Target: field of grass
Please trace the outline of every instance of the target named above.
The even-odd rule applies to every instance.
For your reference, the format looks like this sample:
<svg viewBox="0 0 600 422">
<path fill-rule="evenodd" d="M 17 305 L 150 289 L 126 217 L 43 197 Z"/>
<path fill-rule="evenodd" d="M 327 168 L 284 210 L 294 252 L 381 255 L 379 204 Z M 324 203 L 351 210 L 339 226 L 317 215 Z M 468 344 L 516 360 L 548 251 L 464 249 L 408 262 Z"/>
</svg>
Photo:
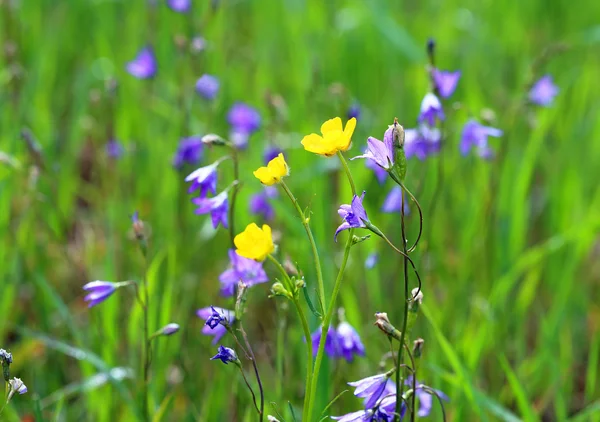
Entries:
<svg viewBox="0 0 600 422">
<path fill-rule="evenodd" d="M 431 36 L 436 42 L 436 66 L 463 72 L 456 91 L 446 102 L 445 136 L 440 152 L 423 160 L 409 158 L 406 184 L 420 201 L 424 215 L 424 235 L 413 256 L 423 282 L 424 303 L 413 333 L 426 340 L 418 379 L 447 394 L 446 419 L 454 421 L 600 421 L 600 118 L 600 1 L 430 1 L 194 0 L 191 13 L 175 13 L 164 1 L 70 0 L 0 0 L 0 347 L 12 351 L 11 374 L 25 381 L 29 393 L 12 398 L 0 416 L 3 421 L 124 421 L 140 419 L 140 346 L 143 341 L 143 315 L 131 289 L 122 289 L 100 305 L 88 309 L 81 286 L 93 280 L 141 280 L 146 265 L 132 233 L 130 217 L 136 209 L 150 233 L 147 274 L 150 293 L 150 331 L 176 321 L 182 328 L 175 336 L 154 339 L 149 388 L 152 421 L 256 421 L 251 398 L 235 366 L 209 360 L 216 352 L 195 310 L 211 305 L 233 308 L 232 300 L 220 297 L 218 277 L 227 267 L 231 236 L 224 228 L 213 229 L 208 216 L 195 214 L 184 178 L 195 166 L 173 169 L 172 160 L 181 137 L 211 133 L 228 136 L 227 111 L 238 100 L 258 108 L 263 124 L 240 155 L 240 182 L 234 220 L 236 233 L 259 218 L 248 212 L 249 197 L 263 188 L 251 172 L 262 165 L 265 145 L 281 147 L 292 170 L 286 182 L 304 208 L 310 204 L 310 223 L 320 254 L 327 297 L 331 294 L 347 236 L 334 243 L 338 207 L 353 197 L 338 160 L 307 153 L 299 142 L 330 117 L 345 117 L 350 104 L 359 103 L 361 112 L 347 159 L 362 153 L 368 136 L 381 137 L 396 116 L 405 128 L 415 128 L 421 101 L 430 88 L 425 44 Z M 387 312 L 391 321 L 400 326 L 403 304 L 402 260 L 378 238 L 372 238 L 352 248 L 338 303 L 361 336 L 367 354 L 352 361 L 323 359 L 315 405 L 318 413 L 351 382 L 380 372 L 379 363 L 390 344 L 373 325 L 375 312 Z M 291 304 L 280 298 L 268 298 L 269 282 L 250 289 L 245 325 L 264 381 L 266 412 L 289 421 L 301 419 L 306 361 L 303 332 Z M 281 192 L 272 223 L 280 259 L 289 256 L 303 270 L 311 296 L 316 286 L 310 246 L 293 207 Z M 393 182 L 380 185 L 361 159 L 348 162 L 370 218 L 397 244 L 401 244 L 400 215 L 379 212 Z M 493 161 L 458 152 L 462 127 L 470 115 L 505 131 L 500 138 L 490 138 Z M 159 69 L 154 79 L 140 80 L 127 73 L 125 65 L 147 44 L 154 48 Z M 534 106 L 525 101 L 532 82 L 549 73 L 560 90 L 551 107 Z M 222 86 L 214 101 L 202 100 L 193 87 L 204 72 L 217 76 Z M 348 391 L 324 414 L 339 415 L 360 409 L 362 403 Z M 219 166 L 219 192 L 233 180 L 231 160 Z M 120 159 L 107 157 L 106 143 L 115 138 L 125 147 Z M 407 219 L 408 239 L 415 239 L 419 223 L 415 207 Z M 206 148 L 200 165 L 212 164 L 224 151 Z M 204 51 L 191 51 L 190 41 L 199 35 L 207 41 Z M 365 258 L 378 251 L 379 263 L 366 270 Z M 280 275 L 268 262 L 264 265 L 271 281 Z M 426 419 L 443 420 L 439 406 Z M 311 313 L 308 320 L 312 333 L 319 324 Z M 37 142 L 39 151 L 32 151 L 24 137 Z"/>
</svg>

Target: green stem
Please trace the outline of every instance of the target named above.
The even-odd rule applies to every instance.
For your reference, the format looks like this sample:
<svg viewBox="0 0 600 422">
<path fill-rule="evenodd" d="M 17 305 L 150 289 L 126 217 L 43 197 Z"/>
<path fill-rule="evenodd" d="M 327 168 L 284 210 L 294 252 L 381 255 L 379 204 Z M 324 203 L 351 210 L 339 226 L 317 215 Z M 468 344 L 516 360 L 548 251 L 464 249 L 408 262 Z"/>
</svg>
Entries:
<svg viewBox="0 0 600 422">
<path fill-rule="evenodd" d="M 269 260 L 276 266 L 290 287 L 290 291 L 292 292 L 292 301 L 300 318 L 306 341 L 307 349 L 307 371 L 304 403 L 303 410 L 304 408 L 303 414 L 307 414 L 306 412 L 310 405 L 310 395 L 311 387 L 313 384 L 313 368 L 312 364 L 313 360 L 313 353 L 312 348 L 311 335 L 307 319 L 299 302 L 295 287 L 289 276 L 283 267 L 272 255 L 268 255 Z"/>
<path fill-rule="evenodd" d="M 356 188 L 350 171 L 347 162 L 344 157 L 342 153 L 338 150 L 337 154 L 346 174 L 347 177 L 350 184 L 353 195 L 356 195 Z"/>
<path fill-rule="evenodd" d="M 234 239 L 236 234 L 235 229 L 235 207 L 238 190 L 239 187 L 237 183 L 233 187 L 233 189 L 228 215 L 229 230 L 230 234 L 230 239 L 232 247 L 234 247 Z M 239 165 L 238 154 L 236 148 L 232 145 L 232 150 L 231 157 L 233 161 L 233 173 L 234 181 L 239 181 Z"/>
<path fill-rule="evenodd" d="M 316 243 L 307 219 L 303 211 L 300 207 L 297 200 L 286 184 L 282 180 L 280 184 L 292 202 L 300 218 L 306 232 L 309 242 L 310 242 L 317 279 L 318 289 L 321 306 L 324 306 L 325 302 L 325 295 L 324 284 L 321 265 Z M 323 309 L 321 313 L 325 313 Z"/>
</svg>

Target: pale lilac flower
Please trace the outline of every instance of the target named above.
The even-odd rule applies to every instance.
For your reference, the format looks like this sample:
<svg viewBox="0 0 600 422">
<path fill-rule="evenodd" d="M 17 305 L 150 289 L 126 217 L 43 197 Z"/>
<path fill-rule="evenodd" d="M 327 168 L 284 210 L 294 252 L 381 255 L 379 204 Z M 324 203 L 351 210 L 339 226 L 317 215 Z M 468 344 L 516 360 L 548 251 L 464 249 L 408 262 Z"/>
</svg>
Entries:
<svg viewBox="0 0 600 422">
<path fill-rule="evenodd" d="M 177 150 L 173 160 L 173 166 L 179 170 L 186 163 L 192 165 L 196 165 L 201 161 L 203 149 L 202 137 L 198 136 L 193 136 L 181 139 Z"/>
<path fill-rule="evenodd" d="M 116 140 L 114 139 L 110 139 L 105 146 L 105 150 L 108 157 L 115 159 L 119 158 L 123 155 L 124 150 L 123 146 Z"/>
<path fill-rule="evenodd" d="M 331 327 L 329 327 L 326 337 L 324 348 L 325 353 L 331 358 L 334 359 L 339 357 L 339 348 L 337 335 L 335 330 Z M 321 338 L 322 327 L 320 327 L 311 334 L 311 339 L 313 350 L 313 354 L 316 356 Z"/>
<path fill-rule="evenodd" d="M 8 381 L 10 388 L 10 392 L 7 398 L 7 401 L 11 399 L 15 392 L 21 395 L 27 393 L 28 390 L 26 386 L 20 378 L 13 378 Z"/>
<path fill-rule="evenodd" d="M 179 324 L 173 323 L 169 323 L 161 329 L 161 333 L 162 335 L 169 336 L 178 332 L 180 328 Z"/>
<path fill-rule="evenodd" d="M 422 101 L 421 106 L 420 114 L 418 120 L 419 123 L 423 122 L 427 122 L 431 126 L 435 126 L 436 119 L 443 120 L 445 119 L 445 117 L 440 100 L 432 93 L 427 93 Z"/>
<path fill-rule="evenodd" d="M 334 236 L 334 240 L 337 241 L 337 236 L 340 231 L 346 230 L 352 228 L 357 228 L 366 227 L 365 223 L 369 221 L 365 210 L 362 204 L 365 193 L 364 190 L 361 196 L 354 195 L 351 205 L 345 204 L 341 205 L 338 211 L 339 216 L 345 220 L 337 229 Z"/>
<path fill-rule="evenodd" d="M 461 75 L 460 71 L 451 72 L 449 71 L 444 71 L 436 69 L 432 69 L 432 74 L 433 80 L 437 91 L 442 98 L 447 98 L 451 96 L 454 92 Z"/>
<path fill-rule="evenodd" d="M 167 4 L 169 8 L 176 12 L 183 13 L 185 13 L 189 11 L 191 7 L 191 0 L 167 0 Z"/>
<path fill-rule="evenodd" d="M 250 212 L 257 215 L 261 215 L 265 221 L 271 221 L 274 217 L 274 207 L 270 204 L 268 195 L 264 190 L 251 196 L 249 203 Z"/>
<path fill-rule="evenodd" d="M 345 321 L 338 324 L 336 331 L 337 336 L 339 353 L 346 361 L 351 362 L 355 355 L 364 356 L 365 352 L 364 346 L 356 330 L 347 322 Z"/>
<path fill-rule="evenodd" d="M 405 129 L 405 139 L 404 148 L 407 159 L 415 156 L 421 160 L 423 160 L 428 156 L 438 152 L 440 148 L 441 138 L 441 131 L 437 128 L 422 124 L 416 129 Z"/>
<path fill-rule="evenodd" d="M 195 211 L 196 214 L 211 214 L 212 225 L 216 229 L 220 223 L 224 228 L 228 228 L 228 192 L 226 190 L 211 198 L 205 197 L 193 198 L 191 201 L 199 207 Z"/>
<path fill-rule="evenodd" d="M 529 100 L 533 103 L 542 106 L 550 106 L 559 91 L 558 87 L 554 84 L 550 75 L 546 75 L 541 78 L 534 84 L 529 92 Z"/>
<path fill-rule="evenodd" d="M 503 134 L 502 130 L 495 128 L 482 125 L 474 119 L 471 119 L 464 125 L 461 138 L 460 149 L 461 153 L 463 156 L 468 154 L 472 148 L 476 148 L 479 155 L 483 158 L 489 158 L 492 154 L 491 150 L 488 145 L 488 136 L 499 137 Z"/>
<path fill-rule="evenodd" d="M 379 254 L 376 252 L 372 252 L 374 253 L 369 254 L 365 261 L 365 267 L 366 269 L 370 269 L 374 268 L 377 263 L 379 259 Z"/>
<path fill-rule="evenodd" d="M 402 208 L 402 202 L 403 192 L 401 186 L 394 186 L 388 194 L 382 206 L 381 211 L 385 213 L 400 213 Z M 407 197 L 404 202 L 404 215 L 410 215 L 409 199 Z"/>
<path fill-rule="evenodd" d="M 191 44 L 191 48 L 192 52 L 197 53 L 198 53 L 202 51 L 206 48 L 206 41 L 203 37 L 199 36 L 194 36 L 192 39 Z"/>
<path fill-rule="evenodd" d="M 218 349 L 218 353 L 213 357 L 209 360 L 214 360 L 218 359 L 222 361 L 224 364 L 228 364 L 230 362 L 238 362 L 238 358 L 236 353 L 233 349 L 220 345 Z"/>
<path fill-rule="evenodd" d="M 127 63 L 126 68 L 127 72 L 133 76 L 139 79 L 147 79 L 151 78 L 156 75 L 157 70 L 157 66 L 155 56 L 152 48 L 148 46 L 142 49 L 136 56 L 133 60 Z"/>
<path fill-rule="evenodd" d="M 192 193 L 196 190 L 200 190 L 200 198 L 205 198 L 209 192 L 216 195 L 217 181 L 217 168 L 221 161 L 215 161 L 213 164 L 199 168 L 188 175 L 185 179 L 186 182 L 192 182 L 192 183 L 188 190 L 188 193 Z"/>
<path fill-rule="evenodd" d="M 256 261 L 252 259 L 245 258 L 237 254 L 234 249 L 230 249 L 228 253 L 230 261 L 230 267 L 219 276 L 219 280 L 221 284 L 221 294 L 226 297 L 232 296 L 239 281 L 243 281 L 246 285 L 251 286 L 262 283 L 267 282 L 268 278 L 265 271 L 264 271 L 262 262 Z"/>
<path fill-rule="evenodd" d="M 377 402 L 379 400 L 384 397 L 389 378 L 388 374 L 384 373 L 365 378 L 354 382 L 350 382 L 347 384 L 355 388 L 354 395 L 365 400 L 365 409 L 371 409 Z"/>
<path fill-rule="evenodd" d="M 119 285 L 118 283 L 109 282 L 105 281 L 95 281 L 87 283 L 83 287 L 83 289 L 89 292 L 84 299 L 88 303 L 88 307 L 90 308 L 99 304 L 105 300 L 109 297 L 118 289 Z"/>
<path fill-rule="evenodd" d="M 213 309 L 215 310 L 226 319 L 229 324 L 232 324 L 235 320 L 235 315 L 234 311 L 228 310 L 223 308 L 215 307 L 206 307 L 197 310 L 196 315 L 201 319 L 205 321 L 213 315 Z M 212 343 L 213 345 L 219 342 L 222 337 L 226 334 L 227 330 L 223 325 L 219 324 L 212 329 L 207 325 L 205 324 L 202 329 L 202 334 L 207 335 L 214 336 Z"/>
<path fill-rule="evenodd" d="M 384 134 L 384 140 L 383 142 L 373 137 L 369 137 L 367 141 L 369 143 L 365 154 L 352 158 L 352 160 L 359 158 L 365 158 L 369 159 L 382 168 L 388 170 L 393 166 L 395 154 L 393 142 L 393 126 L 390 126 Z"/>
<path fill-rule="evenodd" d="M 332 416 L 331 419 L 336 420 L 340 422 L 360 422 L 369 421 L 369 415 L 370 417 L 369 411 L 363 410 L 358 411 L 354 412 L 344 415 L 340 416 Z"/>
<path fill-rule="evenodd" d="M 257 110 L 244 103 L 239 102 L 234 104 L 228 112 L 227 119 L 231 127 L 230 140 L 239 148 L 244 148 L 247 144 L 250 135 L 257 131 L 260 127 L 261 123 L 261 117 Z"/>
<path fill-rule="evenodd" d="M 220 85 L 219 80 L 215 76 L 207 74 L 203 74 L 197 81 L 195 87 L 197 93 L 204 98 L 208 100 L 213 100 L 218 93 Z"/>
</svg>

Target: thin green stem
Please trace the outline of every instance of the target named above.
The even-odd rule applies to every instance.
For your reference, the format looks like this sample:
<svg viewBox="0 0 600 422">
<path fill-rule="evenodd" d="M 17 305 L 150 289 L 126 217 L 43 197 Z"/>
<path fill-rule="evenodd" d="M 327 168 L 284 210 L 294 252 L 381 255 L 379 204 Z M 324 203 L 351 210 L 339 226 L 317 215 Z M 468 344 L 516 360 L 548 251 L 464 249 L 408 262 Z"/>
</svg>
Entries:
<svg viewBox="0 0 600 422">
<path fill-rule="evenodd" d="M 143 308 L 144 332 L 144 349 L 143 354 L 144 358 L 143 360 L 144 364 L 143 371 L 143 410 L 144 420 L 149 421 L 149 390 L 149 379 L 150 357 L 150 347 L 149 332 L 148 313 L 149 297 L 147 279 L 146 274 L 144 274 L 143 282 L 145 299 Z"/>
<path fill-rule="evenodd" d="M 344 168 L 344 170 L 348 179 L 353 195 L 356 195 L 356 188 L 349 168 L 346 160 L 342 153 L 338 150 L 337 154 L 341 163 Z"/>
<path fill-rule="evenodd" d="M 233 186 L 233 190 L 228 214 L 228 219 L 231 245 L 234 246 L 235 230 L 235 207 L 237 195 L 239 188 L 237 183 Z M 232 150 L 231 157 L 233 161 L 233 173 L 234 181 L 239 181 L 239 162 L 237 149 L 233 145 L 231 148 Z"/>
<path fill-rule="evenodd" d="M 325 301 L 325 295 L 324 284 L 321 265 L 318 251 L 308 220 L 295 197 L 283 180 L 282 180 L 280 184 L 292 202 L 300 218 L 306 232 L 311 247 L 315 269 L 317 277 L 318 290 L 320 302 L 324 307 Z"/>
</svg>

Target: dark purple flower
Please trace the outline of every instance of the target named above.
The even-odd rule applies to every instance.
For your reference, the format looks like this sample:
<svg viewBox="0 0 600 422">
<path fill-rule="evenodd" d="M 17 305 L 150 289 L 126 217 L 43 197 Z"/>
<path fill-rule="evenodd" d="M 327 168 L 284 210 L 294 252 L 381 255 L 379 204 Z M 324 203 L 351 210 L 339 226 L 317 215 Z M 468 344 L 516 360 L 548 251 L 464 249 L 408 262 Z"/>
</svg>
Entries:
<svg viewBox="0 0 600 422">
<path fill-rule="evenodd" d="M 250 208 L 250 212 L 254 214 L 262 215 L 264 220 L 269 221 L 273 219 L 274 215 L 274 209 L 270 202 L 266 192 L 263 191 L 258 193 L 251 196 L 249 204 Z"/>
<path fill-rule="evenodd" d="M 442 98 L 447 98 L 451 96 L 454 92 L 461 75 L 461 71 L 452 72 L 446 71 L 442 71 L 434 68 L 432 71 L 432 75 L 435 86 L 437 91 Z"/>
<path fill-rule="evenodd" d="M 173 166 L 179 170 L 186 163 L 192 165 L 196 165 L 201 161 L 203 148 L 202 137 L 198 136 L 193 136 L 180 139 L 179 145 L 173 160 Z"/>
<path fill-rule="evenodd" d="M 218 349 L 218 353 L 213 357 L 209 360 L 214 360 L 218 359 L 222 361 L 223 363 L 227 364 L 230 362 L 234 362 L 234 363 L 238 362 L 238 358 L 236 353 L 233 349 L 220 345 Z"/>
<path fill-rule="evenodd" d="M 358 120 L 359 117 L 361 113 L 361 109 L 359 104 L 357 103 L 353 103 L 349 108 L 347 114 L 347 119 L 350 120 L 351 118 L 355 118 Z"/>
<path fill-rule="evenodd" d="M 339 357 L 339 348 L 337 336 L 336 331 L 331 327 L 329 327 L 326 338 L 324 348 L 325 353 L 331 358 L 334 359 Z M 321 338 L 322 327 L 320 327 L 311 334 L 311 339 L 313 350 L 313 354 L 316 356 Z"/>
<path fill-rule="evenodd" d="M 428 156 L 436 153 L 440 150 L 441 137 L 441 133 L 439 129 L 430 127 L 423 124 L 417 129 L 405 129 L 405 139 L 404 148 L 407 159 L 415 155 L 418 159 L 423 160 Z"/>
<path fill-rule="evenodd" d="M 213 100 L 218 93 L 220 85 L 219 80 L 215 76 L 207 74 L 203 74 L 197 81 L 195 87 L 197 93 L 204 98 L 208 100 Z"/>
<path fill-rule="evenodd" d="M 419 123 L 423 122 L 427 122 L 431 126 L 435 126 L 436 119 L 443 120 L 445 119 L 445 117 L 440 100 L 432 93 L 427 93 L 422 101 L 421 105 L 420 114 L 418 118 Z"/>
<path fill-rule="evenodd" d="M 219 276 L 219 280 L 221 284 L 221 294 L 226 297 L 232 296 L 239 281 L 243 281 L 246 285 L 251 286 L 261 283 L 267 282 L 268 278 L 264 270 L 261 262 L 251 259 L 245 258 L 237 254 L 233 248 L 228 251 L 230 262 L 230 267 Z"/>
<path fill-rule="evenodd" d="M 541 78 L 534 84 L 529 92 L 529 100 L 533 103 L 542 106 L 549 106 L 552 104 L 554 97 L 559 93 L 558 87 L 554 84 L 550 75 L 546 75 Z"/>
<path fill-rule="evenodd" d="M 223 323 L 227 324 L 228 322 L 226 317 L 225 314 L 220 312 L 219 308 L 215 309 L 212 305 L 211 308 L 210 306 L 211 312 L 210 316 L 206 319 L 205 325 L 209 326 L 210 329 L 213 329 L 220 324 Z"/>
<path fill-rule="evenodd" d="M 155 56 L 152 48 L 148 46 L 142 49 L 136 56 L 133 60 L 127 63 L 126 68 L 127 72 L 133 76 L 139 79 L 147 79 L 151 78 L 156 75 L 157 70 L 157 66 Z"/>
<path fill-rule="evenodd" d="M 211 213 L 212 225 L 216 229 L 220 223 L 224 228 L 228 228 L 228 193 L 226 189 L 218 195 L 211 198 L 205 197 L 193 198 L 191 201 L 199 207 L 195 211 L 196 214 L 204 214 Z"/>
<path fill-rule="evenodd" d="M 167 4 L 173 11 L 181 13 L 185 13 L 189 11 L 191 7 L 191 0 L 167 0 Z"/>
<path fill-rule="evenodd" d="M 379 259 L 379 254 L 376 252 L 372 252 L 374 253 L 369 254 L 365 261 L 365 267 L 366 269 L 370 269 L 374 268 L 377 263 Z"/>
<path fill-rule="evenodd" d="M 279 154 L 283 152 L 280 148 L 273 146 L 270 146 L 266 147 L 263 153 L 263 159 L 264 163 L 269 163 L 272 159 L 276 158 Z"/>
<path fill-rule="evenodd" d="M 161 333 L 162 335 L 169 336 L 178 332 L 180 328 L 179 324 L 174 323 L 170 323 L 168 324 L 162 328 Z"/>
<path fill-rule="evenodd" d="M 503 134 L 502 130 L 495 128 L 481 125 L 480 123 L 473 119 L 471 119 L 464 125 L 461 138 L 460 149 L 462 155 L 464 156 L 468 154 L 472 148 L 476 148 L 479 156 L 483 158 L 491 158 L 492 152 L 488 145 L 488 136 L 499 137 Z"/>
<path fill-rule="evenodd" d="M 88 283 L 83 286 L 83 289 L 89 292 L 85 297 L 84 301 L 88 302 L 88 307 L 90 308 L 99 304 L 105 300 L 109 297 L 116 291 L 120 284 L 116 283 L 103 281 L 94 281 Z"/>
<path fill-rule="evenodd" d="M 221 161 L 217 161 L 210 165 L 199 168 L 188 175 L 185 179 L 186 183 L 192 181 L 192 185 L 188 188 L 188 193 L 192 193 L 196 190 L 200 190 L 200 198 L 205 198 L 209 192 L 216 195 L 217 181 L 217 168 L 220 162 Z"/>
<path fill-rule="evenodd" d="M 226 318 L 229 324 L 232 324 L 235 320 L 235 316 L 234 311 L 229 310 L 217 307 L 206 307 L 197 310 L 196 315 L 201 319 L 205 321 L 213 314 L 213 309 Z M 212 336 L 214 336 L 212 343 L 213 345 L 219 342 L 220 339 L 226 334 L 227 330 L 224 326 L 219 324 L 213 330 L 207 325 L 205 324 L 202 329 L 202 334 Z"/>
<path fill-rule="evenodd" d="M 369 143 L 365 154 L 352 158 L 352 160 L 359 158 L 365 158 L 369 159 L 385 170 L 389 170 L 393 165 L 395 160 L 394 159 L 395 154 L 393 142 L 393 126 L 390 126 L 384 134 L 384 140 L 383 142 L 373 137 L 369 137 L 367 141 Z"/>
<path fill-rule="evenodd" d="M 369 221 L 365 210 L 362 204 L 365 193 L 364 190 L 361 196 L 354 195 L 351 205 L 345 204 L 341 205 L 338 211 L 339 216 L 345 220 L 337 229 L 334 236 L 334 240 L 337 241 L 337 236 L 339 232 L 348 229 L 366 227 L 365 222 Z"/>
<path fill-rule="evenodd" d="M 387 213 L 392 213 L 401 212 L 403 192 L 401 186 L 394 186 L 388 194 L 382 206 L 381 211 Z M 404 215 L 410 215 L 410 210 L 408 197 L 404 203 Z"/>
<path fill-rule="evenodd" d="M 339 352 L 341 356 L 349 362 L 353 361 L 354 355 L 364 356 L 365 352 L 364 346 L 356 330 L 347 322 L 344 321 L 339 323 L 336 330 Z"/>
<path fill-rule="evenodd" d="M 124 149 L 122 145 L 116 140 L 112 139 L 107 142 L 107 143 L 105 147 L 105 150 L 108 157 L 116 159 L 121 157 L 124 151 Z"/>
</svg>

